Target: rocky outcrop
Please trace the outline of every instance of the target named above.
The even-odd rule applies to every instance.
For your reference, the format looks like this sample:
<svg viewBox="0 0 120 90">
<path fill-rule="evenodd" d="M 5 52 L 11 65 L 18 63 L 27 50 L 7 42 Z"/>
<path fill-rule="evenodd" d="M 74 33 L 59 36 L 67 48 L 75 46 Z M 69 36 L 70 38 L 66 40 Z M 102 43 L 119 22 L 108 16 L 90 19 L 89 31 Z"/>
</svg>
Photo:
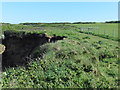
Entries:
<svg viewBox="0 0 120 90">
<path fill-rule="evenodd" d="M 0 56 L 5 50 L 5 46 L 1 44 L 0 45 Z"/>
</svg>

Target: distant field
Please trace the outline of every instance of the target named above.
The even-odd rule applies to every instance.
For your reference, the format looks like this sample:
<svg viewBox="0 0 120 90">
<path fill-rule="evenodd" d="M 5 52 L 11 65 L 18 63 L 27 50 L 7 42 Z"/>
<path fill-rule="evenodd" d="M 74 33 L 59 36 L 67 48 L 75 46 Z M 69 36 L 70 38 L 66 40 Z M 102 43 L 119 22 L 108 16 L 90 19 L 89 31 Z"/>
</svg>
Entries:
<svg viewBox="0 0 120 90">
<path fill-rule="evenodd" d="M 103 23 L 99 23 L 95 24 L 73 24 L 71 25 L 75 26 L 81 30 L 81 31 L 86 32 L 90 32 L 96 34 L 107 35 L 114 38 L 118 38 L 118 24 L 112 23 L 113 24 Z"/>
<path fill-rule="evenodd" d="M 65 34 L 67 33 L 65 32 L 70 32 L 74 30 L 75 31 L 87 34 L 92 34 L 90 35 L 98 36 L 104 38 L 118 41 L 119 39 L 120 41 L 120 38 L 118 36 L 118 24 L 116 23 L 103 23 L 87 24 L 51 24 L 45 23 L 47 24 L 32 24 L 28 25 L 16 24 L 3 24 L 2 27 L 3 32 L 5 30 L 11 30 L 24 31 L 28 31 L 32 32 L 30 31 L 34 32 L 32 31 L 39 33 L 45 33 L 45 32 L 49 34 L 50 35 L 51 35 L 55 34 L 63 36 Z"/>
</svg>

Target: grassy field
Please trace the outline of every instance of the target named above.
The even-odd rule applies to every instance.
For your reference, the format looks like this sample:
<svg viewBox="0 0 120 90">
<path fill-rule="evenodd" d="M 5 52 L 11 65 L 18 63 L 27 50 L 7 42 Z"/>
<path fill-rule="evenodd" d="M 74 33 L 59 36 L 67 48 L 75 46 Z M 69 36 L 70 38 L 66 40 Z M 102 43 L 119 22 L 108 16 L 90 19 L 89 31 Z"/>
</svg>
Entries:
<svg viewBox="0 0 120 90">
<path fill-rule="evenodd" d="M 114 39 L 118 38 L 118 24 L 116 23 L 98 23 L 94 24 L 76 24 L 72 25 L 75 26 L 80 29 L 80 30 L 84 32 L 88 32 L 92 33 L 96 35 L 103 35 L 103 36 L 107 35 L 111 37 L 112 38 L 116 38 Z"/>
<path fill-rule="evenodd" d="M 101 37 L 110 39 L 115 40 L 119 40 L 118 33 L 118 23 L 96 23 L 94 24 L 54 24 L 56 25 L 52 24 L 40 24 L 30 25 L 26 25 L 18 24 L 20 25 L 15 24 L 11 25 L 7 24 L 8 25 L 4 24 L 6 25 L 3 24 L 3 30 L 25 30 L 32 31 L 36 30 L 34 31 L 40 31 L 38 30 L 46 31 L 46 29 L 48 33 L 48 30 L 55 30 L 55 28 L 58 32 L 60 30 L 57 29 L 63 30 L 69 29 L 69 30 L 73 29 L 87 34 L 91 34 L 96 36 L 96 35 Z M 56 33 L 58 34 L 60 33 Z"/>
<path fill-rule="evenodd" d="M 24 31 L 27 33 L 45 33 L 50 36 L 54 35 L 55 34 L 61 36 L 66 36 L 68 37 L 64 40 L 57 41 L 56 43 L 47 43 L 43 45 L 38 47 L 33 51 L 32 55 L 35 55 L 36 59 L 30 62 L 27 66 L 27 68 L 18 66 L 17 68 L 7 68 L 3 74 L 3 78 L 2 76 L 3 81 L 1 83 L 3 88 L 118 88 L 118 67 L 119 63 L 118 54 L 119 49 L 118 42 L 110 39 L 100 38 L 102 37 L 87 34 L 83 33 L 80 33 L 78 28 L 83 27 L 91 27 L 91 25 L 72 24 L 39 24 L 41 25 L 33 26 L 29 26 L 19 25 L 13 25 L 9 26 L 10 31 L 10 33 L 12 28 L 15 28 L 13 32 L 17 32 Z M 106 35 L 107 34 L 111 35 L 113 29 L 115 29 L 115 38 L 117 35 L 118 30 L 116 24 L 92 24 L 92 26 L 98 27 L 100 33 L 101 32 L 102 34 L 102 31 L 106 30 Z M 41 54 L 45 55 L 43 59 L 39 59 L 39 57 L 40 53 Z M 2 31 L 7 30 L 8 26 L 4 26 L 4 30 Z M 35 31 L 34 28 L 38 28 Z M 29 27 L 33 27 L 32 28 L 31 30 Z M 74 26 L 76 27 L 71 27 Z"/>
</svg>

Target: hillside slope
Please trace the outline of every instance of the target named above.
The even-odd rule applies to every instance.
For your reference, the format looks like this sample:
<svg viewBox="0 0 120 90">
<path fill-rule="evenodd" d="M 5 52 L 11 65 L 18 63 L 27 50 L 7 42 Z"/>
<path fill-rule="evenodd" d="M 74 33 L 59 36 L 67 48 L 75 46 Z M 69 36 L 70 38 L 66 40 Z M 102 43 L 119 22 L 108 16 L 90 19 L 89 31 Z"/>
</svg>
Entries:
<svg viewBox="0 0 120 90">
<path fill-rule="evenodd" d="M 118 46 L 118 42 L 96 36 L 89 35 L 81 33 L 76 28 L 67 26 L 62 27 L 62 25 L 56 26 L 53 25 L 49 26 L 50 25 L 46 26 L 44 31 L 47 35 L 51 36 L 55 34 L 55 35 L 62 36 L 66 36 L 67 38 L 63 40 L 58 41 L 54 43 L 47 43 L 41 46 L 39 46 L 32 51 L 31 56 L 33 57 L 31 62 L 24 67 L 20 66 L 13 68 L 6 68 L 6 69 L 3 73 L 3 78 L 2 87 L 5 88 L 117 88 L 118 86 L 118 63 L 119 65 L 118 56 L 118 52 L 119 48 Z M 39 31 L 38 29 L 35 33 L 36 33 L 40 32 Z M 42 54 L 42 59 L 41 57 Z"/>
</svg>

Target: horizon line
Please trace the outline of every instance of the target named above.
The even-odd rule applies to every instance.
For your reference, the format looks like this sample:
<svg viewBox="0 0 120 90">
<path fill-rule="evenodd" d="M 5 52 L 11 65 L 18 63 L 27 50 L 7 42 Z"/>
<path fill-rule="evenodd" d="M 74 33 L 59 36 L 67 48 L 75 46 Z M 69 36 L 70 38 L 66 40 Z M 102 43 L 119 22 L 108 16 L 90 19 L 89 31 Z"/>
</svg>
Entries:
<svg viewBox="0 0 120 90">
<path fill-rule="evenodd" d="M 120 21 L 120 20 L 109 20 L 107 21 L 76 21 L 72 22 L 68 21 L 62 21 L 50 22 L 23 22 L 17 23 L 5 22 L 0 22 L 0 23 L 4 23 L 15 24 L 28 23 L 74 23 L 79 22 L 83 23 L 88 22 L 98 23 L 102 23 L 114 21 Z"/>
</svg>

